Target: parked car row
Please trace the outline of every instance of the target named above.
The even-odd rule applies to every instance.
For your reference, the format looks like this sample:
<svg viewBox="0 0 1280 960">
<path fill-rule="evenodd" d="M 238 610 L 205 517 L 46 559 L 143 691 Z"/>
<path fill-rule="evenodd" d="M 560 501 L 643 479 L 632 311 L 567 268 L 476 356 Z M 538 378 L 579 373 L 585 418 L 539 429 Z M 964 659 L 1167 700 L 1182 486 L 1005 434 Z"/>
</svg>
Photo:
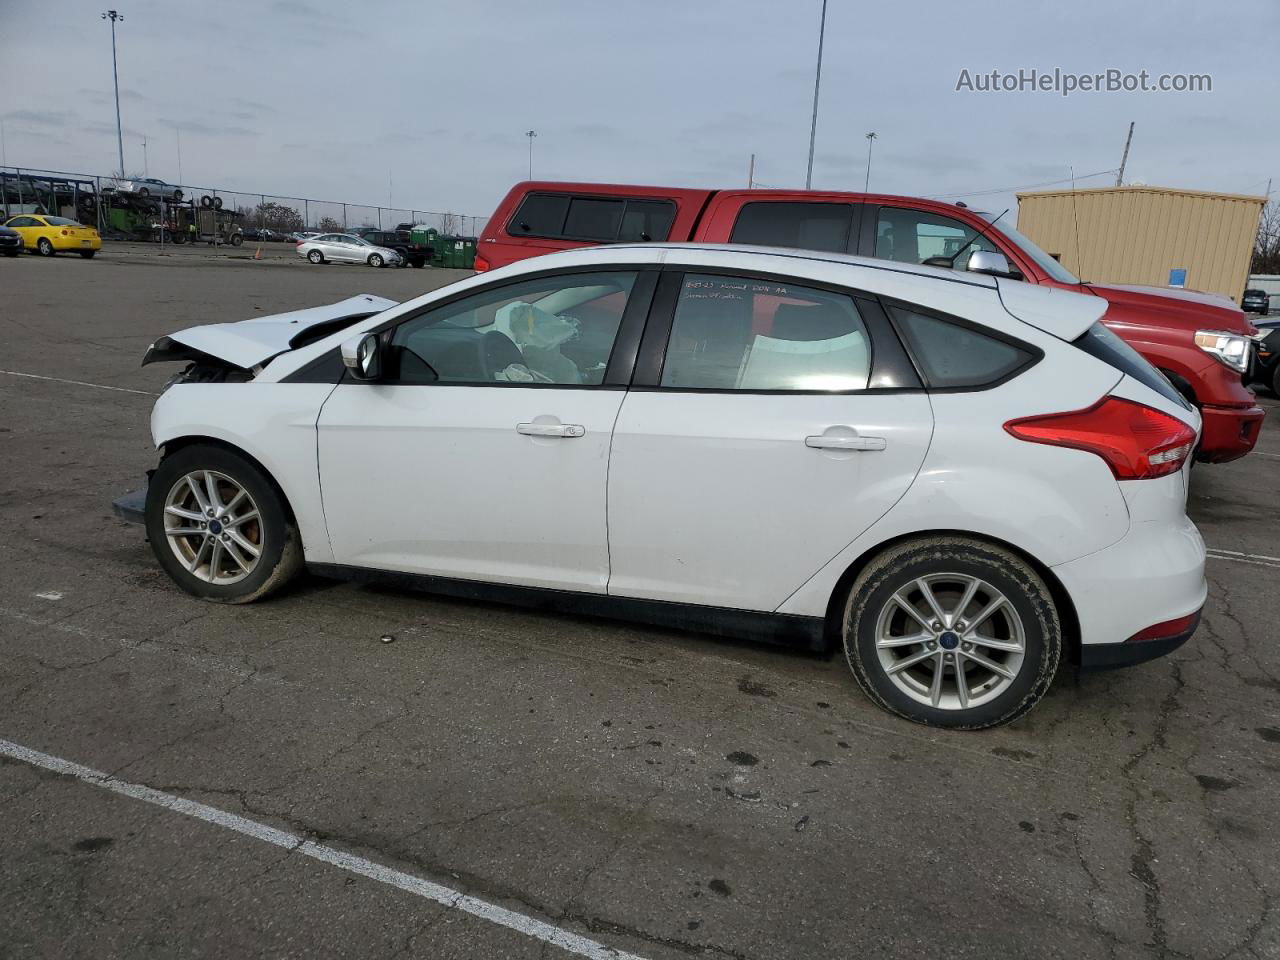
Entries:
<svg viewBox="0 0 1280 960">
<path fill-rule="evenodd" d="M 610 184 L 526 182 L 512 188 L 488 222 L 480 241 L 476 270 L 494 269 L 530 256 L 595 244 L 674 241 L 747 244 L 856 254 L 877 259 L 958 269 L 1091 296 L 1103 301 L 1105 323 L 1162 372 L 1204 417 L 1196 459 L 1223 463 L 1248 454 L 1258 439 L 1264 414 L 1245 384 L 1252 357 L 1255 328 L 1232 302 L 1217 296 L 1155 287 L 1085 284 L 1013 227 L 1005 215 L 990 215 L 961 206 L 917 198 L 871 194 L 777 190 L 697 190 Z"/>
<path fill-rule="evenodd" d="M 75 252 L 85 259 L 92 259 L 101 248 L 101 237 L 96 229 L 66 218 L 44 215 L 24 214 L 10 218 L 4 223 L 5 233 L 0 235 L 0 249 L 8 256 L 15 256 L 23 249 L 50 258 L 60 252 Z M 16 246 L 11 236 L 6 234 L 14 234 L 19 238 Z"/>
</svg>

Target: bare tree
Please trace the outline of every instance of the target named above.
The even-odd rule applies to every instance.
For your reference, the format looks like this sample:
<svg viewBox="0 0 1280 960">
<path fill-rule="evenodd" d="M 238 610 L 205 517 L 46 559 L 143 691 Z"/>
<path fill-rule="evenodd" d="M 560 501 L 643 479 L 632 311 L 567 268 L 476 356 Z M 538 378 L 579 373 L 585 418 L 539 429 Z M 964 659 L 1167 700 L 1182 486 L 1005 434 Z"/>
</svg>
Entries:
<svg viewBox="0 0 1280 960">
<path fill-rule="evenodd" d="M 1273 201 L 1264 206 L 1261 216 L 1252 259 L 1251 272 L 1257 274 L 1280 274 L 1280 203 Z"/>
<path fill-rule="evenodd" d="M 326 216 L 321 218 L 318 224 L 318 229 L 323 233 L 340 233 L 343 229 L 343 225 L 332 217 Z"/>
<path fill-rule="evenodd" d="M 444 235 L 454 235 L 459 227 L 458 216 L 451 212 L 440 213 L 440 225 L 439 232 Z"/>
</svg>

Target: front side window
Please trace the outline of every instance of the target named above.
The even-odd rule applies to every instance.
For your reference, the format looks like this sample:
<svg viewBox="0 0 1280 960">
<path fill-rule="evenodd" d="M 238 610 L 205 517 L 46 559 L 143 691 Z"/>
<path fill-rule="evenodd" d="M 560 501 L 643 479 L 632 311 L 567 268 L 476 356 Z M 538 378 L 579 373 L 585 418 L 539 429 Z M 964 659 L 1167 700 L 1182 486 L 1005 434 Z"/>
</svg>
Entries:
<svg viewBox="0 0 1280 960">
<path fill-rule="evenodd" d="M 874 253 L 875 258 L 915 264 L 922 264 L 935 258 L 943 258 L 951 261 L 956 268 L 963 269 L 969 254 L 978 250 L 1000 253 L 998 249 L 990 240 L 959 220 L 919 210 L 882 206 L 879 213 Z"/>
<path fill-rule="evenodd" d="M 747 244 L 839 252 L 847 252 L 849 246 L 853 207 L 846 203 L 778 202 L 757 201 L 745 204 L 737 217 L 729 242 Z"/>
<path fill-rule="evenodd" d="M 978 388 L 997 384 L 1031 363 L 1035 356 L 1028 350 L 986 333 L 902 306 L 890 306 L 890 312 L 927 386 L 934 389 L 959 388 Z"/>
<path fill-rule="evenodd" d="M 666 388 L 696 390 L 823 392 L 861 390 L 867 387 L 871 358 L 870 340 L 851 297 L 792 284 L 746 278 L 686 274 L 674 316 L 660 384 Z"/>
<path fill-rule="evenodd" d="M 586 386 L 601 385 L 636 275 L 632 272 L 592 272 L 524 281 L 484 291 L 406 321 L 391 336 L 393 379 L 399 383 Z"/>
</svg>

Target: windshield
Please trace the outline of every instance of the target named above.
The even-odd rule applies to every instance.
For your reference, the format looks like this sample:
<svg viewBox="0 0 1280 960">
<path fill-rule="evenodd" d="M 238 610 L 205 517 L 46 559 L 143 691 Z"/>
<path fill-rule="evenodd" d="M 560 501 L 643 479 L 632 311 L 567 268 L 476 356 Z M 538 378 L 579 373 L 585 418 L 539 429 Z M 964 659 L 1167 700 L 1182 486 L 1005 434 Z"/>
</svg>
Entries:
<svg viewBox="0 0 1280 960">
<path fill-rule="evenodd" d="M 1028 238 L 1009 224 L 1008 220 L 985 213 L 978 214 L 993 223 L 1000 219 L 998 230 L 1055 281 L 1066 284 L 1081 284 L 1080 280 L 1067 270 L 1055 259 L 1047 254 Z"/>
<path fill-rule="evenodd" d="M 80 222 L 60 217 L 47 216 L 43 218 L 49 226 L 81 226 Z"/>
</svg>

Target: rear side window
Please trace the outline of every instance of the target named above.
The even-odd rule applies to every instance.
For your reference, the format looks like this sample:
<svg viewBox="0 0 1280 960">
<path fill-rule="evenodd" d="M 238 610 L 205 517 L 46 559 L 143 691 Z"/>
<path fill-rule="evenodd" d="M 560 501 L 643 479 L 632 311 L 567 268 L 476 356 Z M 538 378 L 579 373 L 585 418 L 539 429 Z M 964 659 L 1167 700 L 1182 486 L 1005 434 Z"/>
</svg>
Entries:
<svg viewBox="0 0 1280 960">
<path fill-rule="evenodd" d="M 1126 342 L 1099 321 L 1072 343 L 1076 347 L 1138 381 L 1173 402 L 1188 410 L 1192 409 L 1191 405 L 1166 377 L 1155 368 Z"/>
<path fill-rule="evenodd" d="M 514 235 L 557 236 L 562 234 L 569 203 L 569 197 L 565 195 L 532 194 L 525 197 L 511 222 L 508 232 Z"/>
<path fill-rule="evenodd" d="M 853 212 L 851 204 L 794 202 L 753 202 L 743 205 L 731 233 L 730 242 L 737 243 L 838 252 L 848 252 Z"/>
<path fill-rule="evenodd" d="M 667 239 L 676 213 L 676 205 L 669 200 L 618 198 L 539 193 L 526 195 L 506 229 L 509 235 L 585 241 L 602 243 L 662 241 Z"/>
<path fill-rule="evenodd" d="M 1031 351 L 992 335 L 921 312 L 895 305 L 888 308 L 927 387 L 935 389 L 976 388 L 996 385 L 1023 369 L 1037 358 Z"/>
<path fill-rule="evenodd" d="M 601 241 L 610 241 L 616 239 L 620 227 L 624 209 L 624 201 L 594 198 L 575 197 L 570 200 L 569 210 L 564 229 L 565 237 Z"/>
<path fill-rule="evenodd" d="M 670 389 L 763 392 L 839 392 L 866 389 L 871 365 L 871 346 L 867 331 L 852 297 L 796 285 L 749 278 L 686 274 L 675 311 L 660 384 Z"/>
</svg>

